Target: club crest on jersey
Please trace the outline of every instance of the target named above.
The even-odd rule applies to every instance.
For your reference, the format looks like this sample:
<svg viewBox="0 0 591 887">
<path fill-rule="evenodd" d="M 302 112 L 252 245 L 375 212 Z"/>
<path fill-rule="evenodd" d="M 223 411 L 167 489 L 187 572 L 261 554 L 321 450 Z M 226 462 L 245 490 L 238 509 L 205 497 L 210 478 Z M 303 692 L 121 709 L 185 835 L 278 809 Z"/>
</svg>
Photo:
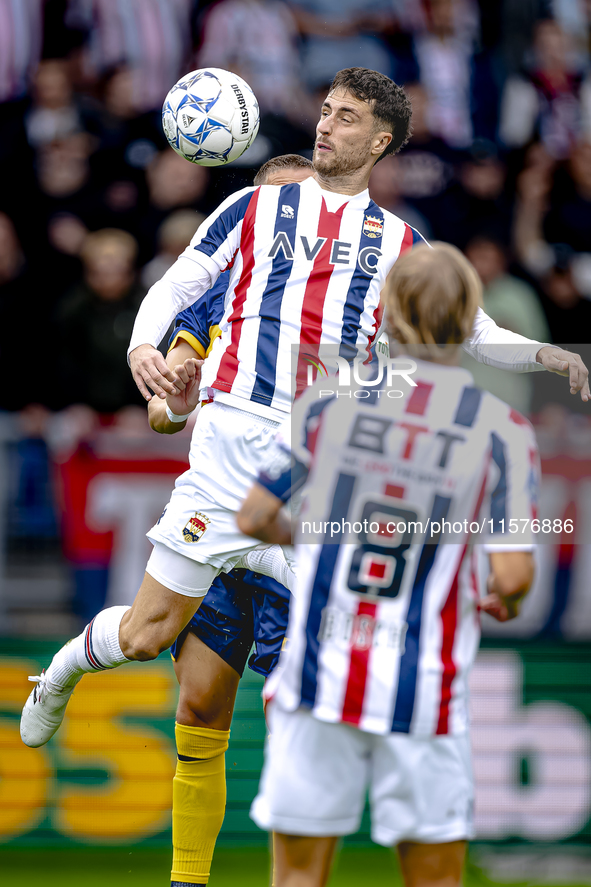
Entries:
<svg viewBox="0 0 591 887">
<path fill-rule="evenodd" d="M 183 533 L 184 541 L 188 543 L 194 543 L 198 542 L 205 532 L 211 520 L 204 514 L 200 512 L 196 512 L 193 517 L 192 516 L 183 529 Z"/>
<path fill-rule="evenodd" d="M 383 233 L 383 222 L 378 218 L 371 216 L 365 216 L 363 227 L 363 234 L 371 238 L 381 237 Z"/>
</svg>

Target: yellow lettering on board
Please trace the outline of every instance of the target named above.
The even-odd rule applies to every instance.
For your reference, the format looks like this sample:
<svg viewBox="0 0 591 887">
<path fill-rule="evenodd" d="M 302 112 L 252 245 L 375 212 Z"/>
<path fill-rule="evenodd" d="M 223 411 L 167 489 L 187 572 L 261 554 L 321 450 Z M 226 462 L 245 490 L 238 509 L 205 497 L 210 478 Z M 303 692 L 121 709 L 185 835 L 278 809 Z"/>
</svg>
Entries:
<svg viewBox="0 0 591 887">
<path fill-rule="evenodd" d="M 109 771 L 109 782 L 99 786 L 79 786 L 63 791 L 59 800 L 54 827 L 74 838 L 116 841 L 126 841 L 156 833 L 169 826 L 172 797 L 172 781 L 175 765 L 174 743 L 163 734 L 147 726 L 130 727 L 116 721 L 131 716 L 173 716 L 175 683 L 171 671 L 159 665 L 143 666 L 139 664 L 84 677 L 72 697 L 63 726 L 60 731 L 61 759 L 72 768 L 101 768 Z"/>
<path fill-rule="evenodd" d="M 19 722 L 16 718 L 0 718 L 0 838 L 9 839 L 35 827 L 45 814 L 45 810 L 50 769 L 45 749 L 31 749 L 25 746 L 20 739 Z M 0 706 L 2 710 L 20 714 L 23 705 L 33 686 L 27 679 L 29 675 L 36 673 L 36 664 L 12 659 L 0 661 Z"/>
</svg>

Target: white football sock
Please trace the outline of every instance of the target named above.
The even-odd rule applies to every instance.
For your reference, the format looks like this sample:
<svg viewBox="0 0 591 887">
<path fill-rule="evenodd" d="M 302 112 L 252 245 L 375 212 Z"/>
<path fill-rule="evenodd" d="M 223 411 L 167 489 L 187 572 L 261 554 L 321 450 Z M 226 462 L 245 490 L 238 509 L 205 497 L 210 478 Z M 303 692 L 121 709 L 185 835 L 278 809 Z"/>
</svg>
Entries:
<svg viewBox="0 0 591 887">
<path fill-rule="evenodd" d="M 240 559 L 238 566 L 273 578 L 292 592 L 295 581 L 295 574 L 288 564 L 283 551 L 279 544 L 269 546 L 260 546 L 250 551 Z"/>
<path fill-rule="evenodd" d="M 114 668 L 130 660 L 123 655 L 119 642 L 119 629 L 122 618 L 129 606 L 117 606 L 103 610 L 89 623 L 81 634 L 70 641 L 56 653 L 46 672 L 46 676 L 50 689 L 63 690 L 74 686 L 84 674 Z"/>
</svg>

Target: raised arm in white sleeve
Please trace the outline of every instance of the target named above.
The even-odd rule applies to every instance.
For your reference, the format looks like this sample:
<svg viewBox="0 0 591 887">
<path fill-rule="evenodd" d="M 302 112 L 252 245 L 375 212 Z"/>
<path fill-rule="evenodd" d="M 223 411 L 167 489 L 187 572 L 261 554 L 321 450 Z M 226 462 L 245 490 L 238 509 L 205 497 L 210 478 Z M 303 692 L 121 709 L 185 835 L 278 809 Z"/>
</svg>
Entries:
<svg viewBox="0 0 591 887">
<path fill-rule="evenodd" d="M 520 372 L 530 372 L 546 369 L 536 361 L 536 354 L 548 343 L 541 343 L 500 327 L 480 308 L 478 308 L 470 338 L 464 341 L 463 348 L 479 362 L 495 367 Z"/>
<path fill-rule="evenodd" d="M 178 313 L 191 305 L 209 290 L 219 275 L 220 270 L 208 257 L 189 246 L 159 281 L 152 286 L 140 305 L 135 321 L 128 351 L 128 356 L 138 345 L 147 344 L 157 347 Z"/>
<path fill-rule="evenodd" d="M 145 344 L 157 347 L 177 314 L 194 303 L 208 291 L 223 270 L 231 265 L 239 248 L 244 216 L 255 188 L 246 188 L 230 196 L 200 226 L 186 249 L 158 282 L 152 286 L 143 301 L 137 314 L 128 351 L 128 357 L 133 350 Z"/>
</svg>

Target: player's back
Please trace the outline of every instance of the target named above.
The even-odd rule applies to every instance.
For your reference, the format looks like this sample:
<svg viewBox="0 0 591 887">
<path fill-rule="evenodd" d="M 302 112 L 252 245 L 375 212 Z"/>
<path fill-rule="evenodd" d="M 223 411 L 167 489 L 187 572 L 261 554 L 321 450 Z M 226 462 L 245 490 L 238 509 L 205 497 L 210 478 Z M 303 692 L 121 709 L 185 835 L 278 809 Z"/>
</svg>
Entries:
<svg viewBox="0 0 591 887">
<path fill-rule="evenodd" d="M 318 397 L 318 390 L 309 393 L 295 406 L 293 456 L 309 467 L 304 506 L 298 520 L 298 592 L 289 628 L 290 646 L 278 693 L 285 707 L 310 706 L 322 720 L 341 720 L 372 732 L 401 731 L 423 735 L 464 731 L 467 721 L 467 673 L 478 645 L 479 633 L 469 554 L 471 537 L 487 542 L 507 535 L 510 518 L 531 516 L 536 449 L 529 424 L 499 400 L 475 388 L 467 371 L 419 361 L 412 389 L 401 383 L 402 398 L 391 388 L 357 388 L 350 395 L 334 386 L 335 396 Z"/>
</svg>

